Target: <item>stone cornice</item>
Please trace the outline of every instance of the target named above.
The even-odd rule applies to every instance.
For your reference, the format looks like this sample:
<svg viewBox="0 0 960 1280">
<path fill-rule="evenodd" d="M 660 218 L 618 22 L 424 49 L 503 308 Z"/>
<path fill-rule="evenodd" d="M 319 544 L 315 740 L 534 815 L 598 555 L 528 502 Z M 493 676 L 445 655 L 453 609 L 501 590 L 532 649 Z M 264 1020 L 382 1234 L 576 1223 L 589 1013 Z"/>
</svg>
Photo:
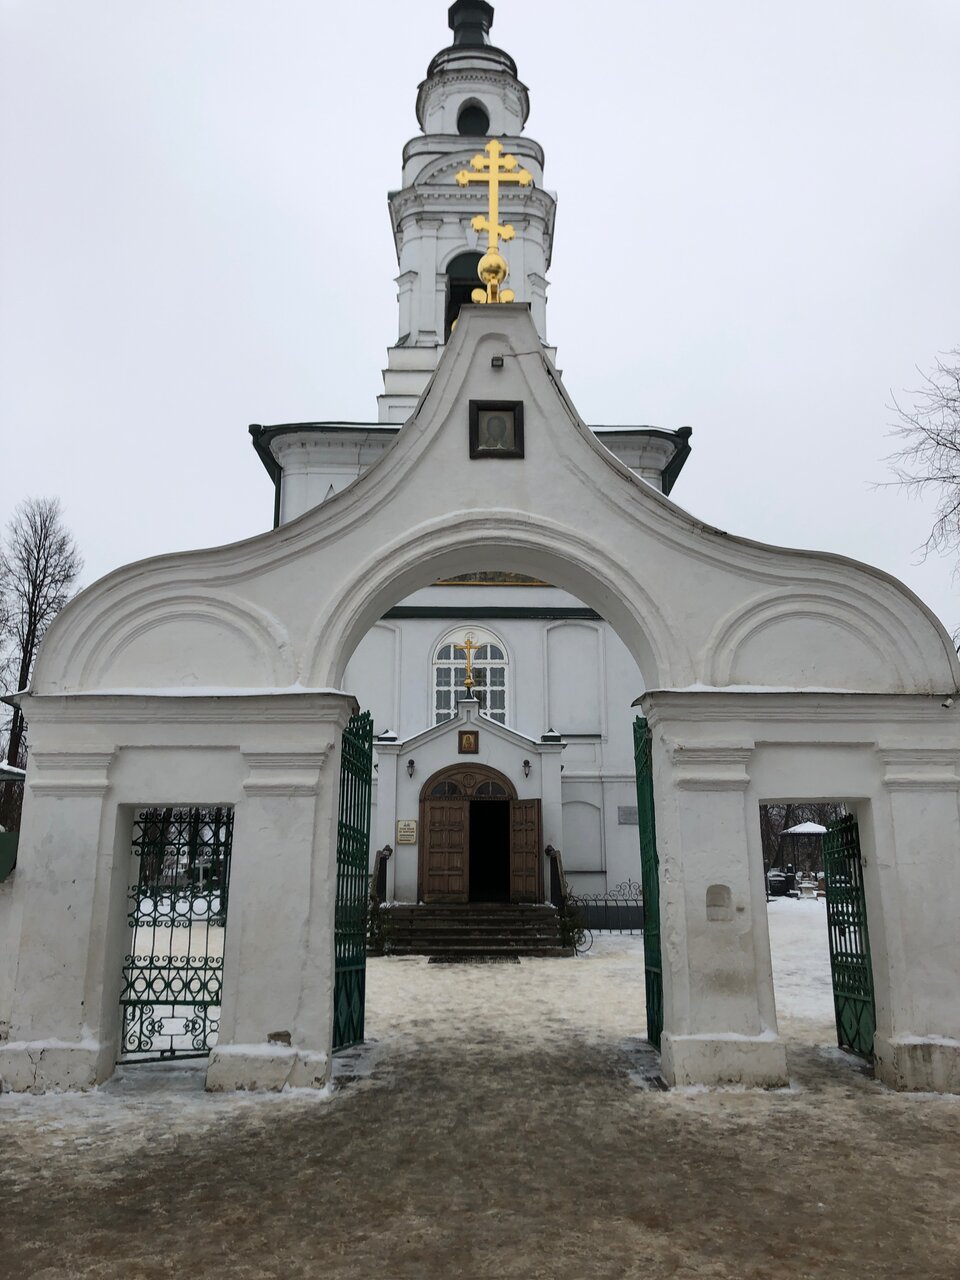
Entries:
<svg viewBox="0 0 960 1280">
<path fill-rule="evenodd" d="M 888 790 L 929 791 L 960 790 L 960 749 L 923 748 L 882 750 L 878 753 L 884 768 L 883 786 Z"/>
<path fill-rule="evenodd" d="M 752 746 L 721 745 L 693 746 L 672 743 L 670 755 L 673 768 L 671 780 L 676 787 L 683 790 L 712 791 L 744 791 L 751 780 L 746 769 L 752 753 Z"/>
<path fill-rule="evenodd" d="M 485 199 L 474 192 L 466 193 L 451 182 L 449 185 L 428 185 L 408 187 L 392 194 L 388 202 L 395 221 L 407 217 L 412 213 L 419 212 L 424 216 L 430 216 L 431 204 L 439 206 L 455 203 L 463 208 L 463 219 L 467 222 L 474 212 L 482 211 L 486 204 Z M 513 211 L 510 216 L 516 220 L 521 211 L 535 223 L 538 217 L 551 222 L 557 202 L 552 194 L 543 188 L 524 189 L 521 195 L 501 192 L 501 209 Z"/>
<path fill-rule="evenodd" d="M 109 770 L 115 755 L 114 751 L 49 751 L 36 750 L 31 753 L 32 777 L 29 787 L 32 794 L 68 798 L 101 798 L 109 789 Z"/>
<path fill-rule="evenodd" d="M 469 158 L 476 153 L 483 139 L 474 139 L 472 143 L 461 134 L 437 134 L 415 135 L 403 147 L 402 158 L 404 166 L 412 159 L 426 156 L 439 158 L 444 155 L 456 155 Z M 542 171 L 545 163 L 545 154 L 540 144 L 525 135 L 502 135 L 499 140 L 504 149 L 520 158 L 531 155 Z"/>
<path fill-rule="evenodd" d="M 229 694 L 206 696 L 179 696 L 140 694 L 123 695 L 94 693 L 54 695 L 27 695 L 22 704 L 27 723 L 101 724 L 110 723 L 198 723 L 342 723 L 358 705 L 352 695 L 337 691 L 292 694 L 260 695 Z"/>
<path fill-rule="evenodd" d="M 250 773 L 241 786 L 246 796 L 307 796 L 316 795 L 319 785 L 319 776 L 327 758 L 328 752 L 265 751 L 261 752 L 241 752 L 242 758 Z"/>
<path fill-rule="evenodd" d="M 762 689 L 730 691 L 719 688 L 687 690 L 648 690 L 632 704 L 640 707 L 652 726 L 678 721 L 711 722 L 746 720 L 757 722 L 783 721 L 804 724 L 828 720 L 833 722 L 881 724 L 890 721 L 928 726 L 933 722 L 952 734 L 960 732 L 944 719 L 951 713 L 944 710 L 938 697 L 924 694 L 885 694 L 836 691 Z"/>
</svg>

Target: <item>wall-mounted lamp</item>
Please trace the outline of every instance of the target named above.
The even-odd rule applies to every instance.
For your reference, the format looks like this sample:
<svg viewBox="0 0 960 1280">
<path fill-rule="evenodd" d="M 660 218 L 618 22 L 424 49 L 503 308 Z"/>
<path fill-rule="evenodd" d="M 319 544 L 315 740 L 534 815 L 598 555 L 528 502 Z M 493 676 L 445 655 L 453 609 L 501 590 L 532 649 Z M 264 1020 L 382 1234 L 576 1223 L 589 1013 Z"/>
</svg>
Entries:
<svg viewBox="0 0 960 1280">
<path fill-rule="evenodd" d="M 496 369 L 502 369 L 504 366 L 504 359 L 502 355 L 494 355 L 491 359 L 491 368 Z"/>
<path fill-rule="evenodd" d="M 531 768 L 531 763 L 529 759 L 523 759 L 522 765 L 523 773 L 525 777 L 529 777 L 530 772 Z"/>
<path fill-rule="evenodd" d="M 415 768 L 415 762 L 413 758 L 412 758 L 407 761 L 406 769 L 408 776 L 412 778 Z"/>
</svg>

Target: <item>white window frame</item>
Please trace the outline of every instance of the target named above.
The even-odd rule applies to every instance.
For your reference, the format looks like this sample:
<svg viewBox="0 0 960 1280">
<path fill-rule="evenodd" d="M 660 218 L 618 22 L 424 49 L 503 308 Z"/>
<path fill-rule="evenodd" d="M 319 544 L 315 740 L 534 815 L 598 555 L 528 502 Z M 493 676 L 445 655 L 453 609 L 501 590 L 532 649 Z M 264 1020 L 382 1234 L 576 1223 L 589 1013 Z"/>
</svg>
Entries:
<svg viewBox="0 0 960 1280">
<path fill-rule="evenodd" d="M 466 661 L 462 649 L 456 657 L 453 647 L 467 640 L 484 648 L 495 647 L 503 657 L 480 657 L 475 653 L 473 659 L 475 686 L 471 692 L 481 704 L 481 714 L 503 725 L 508 724 L 510 701 L 510 657 L 507 647 L 499 636 L 486 628 L 470 625 L 450 630 L 434 645 L 431 666 L 431 724 L 446 723 L 456 715 L 456 703 L 464 698 L 467 692 L 465 687 Z M 494 700 L 503 705 L 490 708 L 488 695 L 496 695 Z M 443 701 L 449 702 L 449 706 L 440 706 Z M 449 656 L 440 657 L 446 649 Z M 491 683 L 491 675 L 497 682 Z"/>
</svg>

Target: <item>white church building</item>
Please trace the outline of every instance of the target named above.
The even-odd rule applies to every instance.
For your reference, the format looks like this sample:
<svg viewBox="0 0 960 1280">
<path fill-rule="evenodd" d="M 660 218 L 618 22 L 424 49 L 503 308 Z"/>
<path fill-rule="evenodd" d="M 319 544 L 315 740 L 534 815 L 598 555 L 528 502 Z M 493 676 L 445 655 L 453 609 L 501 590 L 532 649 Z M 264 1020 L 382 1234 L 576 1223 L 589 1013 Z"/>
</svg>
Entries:
<svg viewBox="0 0 960 1280">
<path fill-rule="evenodd" d="M 208 1089 L 323 1087 L 336 1050 L 363 1038 L 365 923 L 371 855 L 390 846 L 385 897 L 425 912 L 461 907 L 549 913 L 551 850 L 560 850 L 573 887 L 590 894 L 639 876 L 644 884 L 646 1008 L 636 1011 L 667 1084 L 786 1084 L 770 956 L 758 806 L 787 801 L 842 801 L 850 814 L 824 841 L 838 1039 L 895 1088 L 960 1092 L 960 668 L 950 637 L 925 605 L 890 575 L 841 556 L 773 547 L 710 529 L 669 496 L 689 452 L 689 430 L 588 426 L 568 396 L 544 327 L 555 201 L 543 185 L 542 151 L 523 134 L 528 98 L 511 58 L 488 41 L 494 10 L 482 0 L 457 0 L 449 10 L 454 42 L 435 57 L 417 95 L 420 134 L 404 148 L 402 188 L 389 197 L 399 265 L 399 338 L 389 352 L 377 422 L 255 426 L 252 441 L 274 485 L 274 528 L 239 544 L 163 556 L 118 569 L 74 598 L 46 634 L 29 689 L 17 694 L 31 739 L 17 870 L 0 885 L 0 1082 L 15 1090 L 90 1088 L 109 1077 L 118 1061 L 188 1052 L 206 1057 Z"/>
<path fill-rule="evenodd" d="M 371 628 L 349 660 L 344 683 L 374 715 L 378 762 L 374 791 L 373 846 L 396 848 L 388 873 L 388 895 L 409 902 L 430 896 L 417 871 L 417 848 L 396 844 L 396 823 L 417 822 L 431 739 L 421 734 L 451 718 L 467 693 L 464 642 L 471 643 L 473 689 L 482 715 L 539 743 L 544 735 L 563 738 L 560 808 L 551 818 L 548 841 L 563 851 L 565 875 L 574 891 L 592 896 L 640 878 L 631 704 L 643 690 L 642 674 L 610 623 L 580 600 L 542 580 L 478 567 L 404 597 Z M 505 186 L 499 195 L 505 221 L 516 230 L 509 247 L 510 281 L 519 302 L 527 304 L 540 344 L 552 361 L 546 326 L 547 273 L 552 259 L 556 197 L 543 187 L 544 150 L 524 133 L 530 100 L 511 56 L 487 42 L 493 9 L 483 3 L 452 6 L 453 44 L 435 56 L 417 93 L 416 114 L 422 132 L 403 148 L 402 187 L 388 196 L 398 267 L 399 337 L 388 353 L 377 423 L 329 422 L 250 427 L 255 448 L 273 482 L 275 524 L 286 524 L 341 492 L 380 460 L 391 466 L 390 448 L 434 374 L 462 305 L 470 300 L 486 239 L 471 222 L 486 211 L 486 190 L 457 184 L 456 176 L 494 134 L 533 177 L 530 187 Z M 690 452 L 690 427 L 674 431 L 631 425 L 592 427 L 597 439 L 640 478 L 669 495 Z M 539 780 L 539 747 L 522 753 Z"/>
</svg>

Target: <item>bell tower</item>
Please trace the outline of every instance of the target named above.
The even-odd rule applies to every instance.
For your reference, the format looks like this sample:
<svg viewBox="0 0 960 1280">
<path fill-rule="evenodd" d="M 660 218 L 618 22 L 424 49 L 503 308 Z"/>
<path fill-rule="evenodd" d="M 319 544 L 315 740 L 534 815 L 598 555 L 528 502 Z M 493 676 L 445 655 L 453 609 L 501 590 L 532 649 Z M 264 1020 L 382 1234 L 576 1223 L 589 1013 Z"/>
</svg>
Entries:
<svg viewBox="0 0 960 1280">
<path fill-rule="evenodd" d="M 543 150 L 523 133 L 529 110 L 528 88 L 519 80 L 515 62 L 506 52 L 489 43 L 494 10 L 485 0 L 454 0 L 448 15 L 454 41 L 434 57 L 418 90 L 416 111 L 421 133 L 409 141 L 403 149 L 402 188 L 388 197 L 399 270 L 398 285 L 399 322 L 397 342 L 389 349 L 379 410 L 380 423 L 401 423 L 410 415 L 434 370 L 460 308 L 480 284 L 476 268 L 486 248 L 485 238 L 472 223 L 488 211 L 487 197 L 478 185 L 459 184 L 457 178 L 493 138 L 532 176 L 530 185 L 504 185 L 500 197 L 503 218 L 516 232 L 506 252 L 516 302 L 529 304 L 540 339 L 546 345 L 546 274 L 551 260 L 556 200 L 543 186 Z"/>
</svg>

